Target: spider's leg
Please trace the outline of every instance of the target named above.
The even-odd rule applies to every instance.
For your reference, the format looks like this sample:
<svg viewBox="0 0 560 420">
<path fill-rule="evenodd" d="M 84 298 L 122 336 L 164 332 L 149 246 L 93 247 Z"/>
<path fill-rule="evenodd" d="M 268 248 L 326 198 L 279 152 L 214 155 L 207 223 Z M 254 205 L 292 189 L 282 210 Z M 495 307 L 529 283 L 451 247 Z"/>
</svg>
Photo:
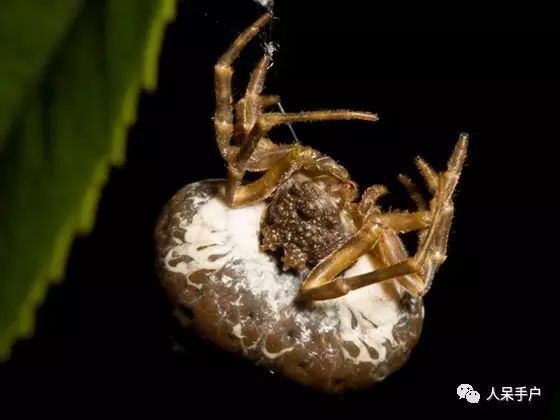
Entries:
<svg viewBox="0 0 560 420">
<path fill-rule="evenodd" d="M 234 128 L 233 123 L 232 94 L 232 85 L 231 87 L 233 73 L 232 64 L 243 49 L 250 41 L 269 20 L 272 16 L 269 12 L 262 16 L 243 32 L 239 36 L 217 62 L 214 68 L 215 74 L 215 84 L 216 106 L 214 117 L 214 121 L 217 144 L 221 154 L 227 161 L 231 156 L 231 150 L 230 143 Z"/>
<path fill-rule="evenodd" d="M 360 201 L 358 205 L 358 209 L 360 214 L 364 217 L 380 210 L 377 204 L 380 198 L 388 194 L 388 190 L 386 186 L 382 185 L 373 185 L 365 189 L 363 193 Z"/>
<path fill-rule="evenodd" d="M 385 227 L 375 247 L 371 249 L 369 253 L 377 262 L 380 266 L 389 267 L 408 259 L 409 255 L 398 234 L 415 230 L 419 230 L 420 236 L 425 232 L 425 228 L 429 225 L 430 213 L 426 211 L 427 205 L 418 189 L 408 177 L 402 175 L 398 177 L 411 194 L 413 200 L 417 202 L 419 211 L 413 213 L 401 212 L 382 213 L 377 204 L 378 199 L 387 193 L 386 187 L 382 185 L 374 185 L 365 190 L 360 201 L 355 207 L 354 220 L 357 226 L 363 225 L 366 220 L 374 221 Z M 416 272 L 405 275 L 399 276 L 397 282 L 414 293 L 419 291 L 418 285 L 422 282 L 420 277 Z M 379 275 L 379 272 L 372 279 Z"/>
<path fill-rule="evenodd" d="M 408 281 L 402 285 L 418 296 L 424 295 L 430 287 L 435 273 L 444 260 L 447 249 L 447 243 L 453 212 L 452 196 L 457 184 L 466 157 L 467 143 L 467 136 L 462 134 L 448 163 L 448 170 L 441 174 L 432 171 L 426 179 L 434 188 L 434 198 L 430 201 L 430 212 L 372 214 L 365 218 L 363 226 L 339 248 L 333 252 L 312 269 L 301 288 L 300 294 L 303 299 L 320 300 L 329 299 L 345 295 L 352 290 L 390 279 L 402 277 Z M 336 277 L 345 269 L 365 253 L 371 252 L 375 246 L 387 266 L 371 272 L 351 277 Z M 420 241 L 417 253 L 410 259 L 397 234 L 399 227 L 402 231 L 420 230 Z"/>
<path fill-rule="evenodd" d="M 339 196 L 343 202 L 350 202 L 354 199 L 357 188 L 345 169 L 330 158 L 311 148 L 300 145 L 292 145 L 288 146 L 279 146 L 273 150 L 270 165 L 259 179 L 244 185 L 237 184 L 235 188 L 226 189 L 226 200 L 229 206 L 236 207 L 251 204 L 265 199 L 274 193 L 277 187 L 296 172 L 304 171 L 315 179 L 328 182 L 334 196 Z M 227 180 L 231 182 L 232 177 Z M 228 191 L 231 195 L 227 195 Z"/>
<path fill-rule="evenodd" d="M 382 228 L 387 228 L 399 233 L 403 233 L 423 229 L 429 226 L 430 220 L 430 212 L 422 208 L 416 212 L 398 211 L 387 212 L 383 213 L 377 203 L 379 199 L 388 192 L 387 188 L 382 185 L 374 185 L 367 188 L 364 192 L 354 214 L 354 221 L 357 226 L 361 226 L 366 223 L 378 223 Z"/>
<path fill-rule="evenodd" d="M 417 167 L 424 178 L 430 192 L 433 194 L 438 190 L 439 178 L 439 174 L 432 169 L 431 166 L 420 157 L 417 157 L 415 162 Z"/>
<path fill-rule="evenodd" d="M 448 162 L 448 167 L 446 171 L 437 176 L 438 181 L 436 190 L 430 204 L 431 219 L 429 227 L 424 234 L 420 236 L 419 246 L 415 258 L 422 267 L 423 279 L 424 284 L 421 294 L 425 294 L 431 285 L 435 273 L 446 257 L 448 238 L 454 211 L 452 196 L 457 185 L 464 163 L 466 156 L 468 144 L 468 136 L 465 134 L 461 134 L 458 142 Z"/>
<path fill-rule="evenodd" d="M 245 119 L 245 97 L 242 97 L 235 105 L 235 113 L 236 117 L 233 138 L 236 139 L 231 142 L 237 144 L 242 143 L 242 142 L 246 135 L 244 128 L 246 126 Z M 279 95 L 262 95 L 258 97 L 258 112 L 259 114 L 266 109 L 279 103 L 280 99 Z"/>
<path fill-rule="evenodd" d="M 427 210 L 428 206 L 422 194 L 416 184 L 407 176 L 401 173 L 398 177 L 399 180 L 403 185 L 406 189 L 419 210 Z"/>
<path fill-rule="evenodd" d="M 252 172 L 263 172 L 271 168 L 279 159 L 283 157 L 292 150 L 293 150 L 296 145 L 292 144 L 276 144 L 264 137 L 259 143 L 253 154 L 251 156 L 246 165 L 246 170 Z"/>
<path fill-rule="evenodd" d="M 435 274 L 446 257 L 448 237 L 454 210 L 452 196 L 460 176 L 466 155 L 468 143 L 468 136 L 462 133 L 449 161 L 447 170 L 442 173 L 435 172 L 426 162 L 419 158 L 416 161 L 429 189 L 434 195 L 428 206 L 417 188 L 408 177 L 400 176 L 399 178 L 411 194 L 412 198 L 416 201 L 419 211 L 411 214 L 423 215 L 426 225 L 418 230 L 418 248 L 414 257 L 420 266 L 422 271 L 400 278 L 399 282 L 416 296 L 422 296 L 429 290 Z M 397 223 L 391 229 L 384 232 L 375 251 L 387 266 L 409 257 L 397 234 L 405 230 L 400 231 Z M 386 226 L 391 224 L 390 219 Z"/>
<path fill-rule="evenodd" d="M 264 87 L 264 83 L 268 69 L 272 58 L 268 55 L 264 55 L 258 63 L 252 73 L 246 91 L 244 98 L 244 106 L 243 127 L 245 135 L 248 135 L 254 126 L 261 108 L 260 99 L 260 95 Z"/>
<path fill-rule="evenodd" d="M 377 115 L 367 112 L 361 112 L 346 110 L 326 110 L 324 111 L 318 111 L 294 113 L 268 113 L 259 115 L 256 122 L 241 147 L 234 163 L 236 167 L 243 171 L 244 166 L 257 146 L 259 140 L 267 135 L 270 130 L 279 125 L 300 122 L 309 122 L 335 120 L 353 120 L 378 121 Z"/>
<path fill-rule="evenodd" d="M 382 228 L 378 223 L 368 222 L 338 248 L 313 268 L 303 283 L 300 290 L 300 297 L 307 300 L 323 300 L 335 298 L 345 295 L 352 290 L 390 279 L 418 272 L 420 268 L 414 259 L 410 258 L 392 265 L 361 275 L 349 277 L 336 277 L 343 271 L 351 265 L 359 258 L 370 251 L 380 239 L 383 232 Z"/>
<path fill-rule="evenodd" d="M 297 171 L 315 164 L 318 153 L 311 148 L 298 145 L 292 147 L 280 157 L 276 159 L 260 178 L 248 184 L 241 186 L 239 181 L 233 185 L 231 183 L 237 180 L 231 177 L 231 170 L 228 174 L 228 183 L 226 186 L 226 200 L 229 206 L 236 207 L 251 204 L 265 199 L 271 195 L 279 185 Z"/>
<path fill-rule="evenodd" d="M 360 202 L 354 205 L 352 215 L 356 226 L 361 226 L 367 223 L 375 223 L 384 228 L 393 230 L 399 233 L 403 233 L 423 229 L 429 226 L 430 220 L 430 212 L 426 210 L 421 210 L 413 212 L 403 211 L 382 212 L 377 203 L 379 198 L 388 193 L 387 188 L 383 185 L 374 185 L 367 188 L 362 195 Z"/>
<path fill-rule="evenodd" d="M 260 98 L 261 111 L 272 106 L 273 106 L 277 105 L 280 101 L 280 97 L 277 95 L 261 95 Z"/>
<path fill-rule="evenodd" d="M 237 189 L 240 188 L 243 177 L 248 165 L 249 160 L 256 149 L 260 140 L 266 136 L 270 130 L 278 125 L 299 122 L 308 122 L 334 120 L 354 120 L 377 121 L 377 115 L 367 112 L 361 112 L 346 110 L 327 110 L 323 111 L 318 111 L 294 113 L 267 113 L 258 115 L 255 123 L 253 127 L 242 144 L 233 162 L 228 165 L 228 177 L 226 187 L 226 202 L 231 205 L 240 205 L 244 203 L 244 200 L 237 200 L 235 197 Z M 294 147 L 293 151 L 298 151 L 306 149 L 305 148 Z"/>
<path fill-rule="evenodd" d="M 431 213 L 427 211 L 405 212 L 407 211 L 396 211 L 394 212 L 389 212 L 370 216 L 370 220 L 386 228 L 388 228 L 398 233 L 403 233 L 425 229 L 431 224 Z"/>
</svg>

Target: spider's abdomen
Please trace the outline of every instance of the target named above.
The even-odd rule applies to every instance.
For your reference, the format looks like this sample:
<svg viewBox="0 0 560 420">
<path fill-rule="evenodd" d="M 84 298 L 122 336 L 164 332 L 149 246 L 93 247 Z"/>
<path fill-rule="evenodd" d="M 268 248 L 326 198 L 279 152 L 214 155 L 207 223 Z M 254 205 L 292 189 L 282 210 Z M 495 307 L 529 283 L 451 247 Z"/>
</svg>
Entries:
<svg viewBox="0 0 560 420">
<path fill-rule="evenodd" d="M 305 178 L 293 177 L 280 187 L 277 191 L 262 222 L 262 231 L 261 245 L 263 249 L 274 251 L 280 248 L 283 252 L 282 260 L 284 271 L 293 268 L 303 270 L 307 267 L 311 267 L 325 257 L 347 237 L 341 217 L 341 212 L 332 196 L 327 193 L 319 184 Z"/>
</svg>

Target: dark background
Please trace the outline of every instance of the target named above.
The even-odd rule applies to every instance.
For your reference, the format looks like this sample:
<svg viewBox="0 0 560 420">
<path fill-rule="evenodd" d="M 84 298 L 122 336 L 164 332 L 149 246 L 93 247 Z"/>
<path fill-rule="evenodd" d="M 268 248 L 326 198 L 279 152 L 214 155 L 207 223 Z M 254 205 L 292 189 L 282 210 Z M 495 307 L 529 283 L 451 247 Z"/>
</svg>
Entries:
<svg viewBox="0 0 560 420">
<path fill-rule="evenodd" d="M 79 415 L 98 408 L 109 414 L 117 410 L 158 416 L 167 411 L 183 418 L 202 408 L 209 416 L 240 417 L 305 414 L 319 418 L 379 418 L 386 415 L 401 417 L 447 414 L 456 417 L 554 418 L 553 394 L 559 390 L 557 351 L 553 341 L 558 333 L 558 305 L 554 231 L 558 209 L 552 202 L 558 189 L 556 178 L 560 84 L 555 56 L 559 48 L 552 34 L 545 32 L 510 32 L 525 26 L 491 17 L 474 21 L 459 12 L 448 18 L 385 10 L 352 2 L 339 3 L 277 2 L 277 21 L 239 60 L 235 93 L 243 93 L 250 69 L 262 52 L 261 44 L 271 39 L 280 45 L 267 84 L 267 92 L 280 94 L 287 111 L 342 107 L 379 112 L 379 123 L 337 122 L 294 127 L 301 141 L 338 159 L 362 187 L 385 182 L 393 193 L 385 202 L 399 208 L 411 206 L 395 179 L 400 171 L 416 175 L 412 158 L 419 153 L 438 168 L 443 168 L 461 130 L 471 134 L 470 156 L 456 198 L 456 214 L 448 257 L 425 300 L 427 318 L 420 343 L 403 369 L 371 389 L 341 397 L 323 396 L 273 376 L 216 349 L 182 337 L 163 296 L 154 271 L 152 233 L 159 210 L 182 185 L 204 178 L 225 176 L 225 169 L 212 137 L 213 63 L 241 31 L 261 13 L 253 2 L 181 1 L 177 19 L 168 29 L 162 50 L 158 91 L 141 97 L 138 120 L 130 132 L 127 165 L 114 170 L 103 194 L 94 231 L 74 243 L 64 284 L 52 288 L 39 312 L 35 337 L 16 344 L 11 361 L 0 367 L 0 382 L 11 389 L 21 409 L 33 407 L 44 413 L 65 411 L 76 401 Z M 540 386 L 543 396 L 530 403 L 486 401 L 492 386 Z M 456 386 L 471 383 L 481 394 L 481 402 L 474 406 L 456 397 Z M 279 128 L 274 137 L 289 142 L 289 131 Z"/>
</svg>

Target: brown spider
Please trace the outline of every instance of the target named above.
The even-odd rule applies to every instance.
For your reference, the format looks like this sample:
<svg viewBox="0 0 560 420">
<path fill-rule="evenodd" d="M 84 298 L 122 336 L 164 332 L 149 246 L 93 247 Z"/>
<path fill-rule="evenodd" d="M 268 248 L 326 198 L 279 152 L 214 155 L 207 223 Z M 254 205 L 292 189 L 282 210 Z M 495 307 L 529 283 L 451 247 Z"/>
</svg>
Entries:
<svg viewBox="0 0 560 420">
<path fill-rule="evenodd" d="M 310 270 L 299 291 L 303 299 L 322 300 L 343 296 L 352 290 L 396 277 L 413 296 L 423 296 L 429 288 L 435 273 L 446 257 L 447 242 L 454 209 L 452 199 L 466 156 L 467 134 L 462 134 L 449 160 L 447 170 L 441 173 L 436 172 L 420 157 L 415 161 L 433 197 L 428 204 L 414 183 L 404 174 L 398 178 L 409 192 L 417 207 L 414 212 L 382 212 L 376 201 L 387 192 L 385 186 L 375 185 L 365 190 L 359 202 L 353 202 L 357 197 L 357 187 L 345 169 L 331 158 L 311 148 L 297 144 L 277 145 L 267 137 L 269 130 L 281 124 L 330 120 L 352 120 L 377 121 L 377 116 L 371 113 L 346 110 L 330 110 L 294 113 L 263 112 L 279 102 L 278 96 L 262 95 L 266 72 L 270 64 L 270 56 L 265 54 L 253 71 L 244 96 L 234 106 L 232 98 L 232 64 L 246 45 L 272 17 L 267 12 L 241 34 L 215 65 L 216 107 L 214 121 L 218 147 L 228 166 L 225 200 L 231 208 L 270 199 L 267 213 L 261 223 L 261 247 L 265 250 L 281 250 L 284 269 Z M 382 263 L 380 269 L 352 277 L 337 277 L 366 252 Z M 414 256 L 410 258 L 398 234 L 418 230 L 418 248 Z M 264 173 L 257 181 L 243 184 L 242 180 L 247 171 Z"/>
</svg>

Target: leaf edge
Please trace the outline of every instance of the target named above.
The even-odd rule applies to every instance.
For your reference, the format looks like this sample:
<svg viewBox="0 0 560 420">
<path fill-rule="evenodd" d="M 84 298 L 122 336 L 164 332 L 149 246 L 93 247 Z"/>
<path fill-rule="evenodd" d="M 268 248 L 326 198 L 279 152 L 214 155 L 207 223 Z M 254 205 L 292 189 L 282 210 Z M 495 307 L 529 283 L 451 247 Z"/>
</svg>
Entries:
<svg viewBox="0 0 560 420">
<path fill-rule="evenodd" d="M 141 62 L 141 68 L 137 76 L 132 78 L 124 96 L 120 112 L 115 119 L 111 151 L 98 164 L 92 175 L 88 188 L 84 193 L 80 209 L 74 217 L 66 221 L 56 236 L 50 264 L 47 270 L 39 273 L 31 283 L 31 288 L 26 298 L 22 303 L 13 323 L 0 333 L 0 363 L 9 360 L 14 343 L 18 340 L 31 337 L 34 332 L 36 309 L 44 302 L 49 286 L 62 282 L 67 260 L 74 238 L 78 235 L 87 235 L 94 226 L 95 214 L 102 190 L 108 179 L 110 170 L 123 165 L 125 160 L 126 141 L 129 128 L 136 121 L 138 109 L 138 99 L 143 90 L 152 92 L 157 88 L 158 66 L 158 58 L 161 51 L 166 26 L 176 17 L 176 0 L 161 0 L 152 17 L 153 23 L 149 28 Z"/>
</svg>

